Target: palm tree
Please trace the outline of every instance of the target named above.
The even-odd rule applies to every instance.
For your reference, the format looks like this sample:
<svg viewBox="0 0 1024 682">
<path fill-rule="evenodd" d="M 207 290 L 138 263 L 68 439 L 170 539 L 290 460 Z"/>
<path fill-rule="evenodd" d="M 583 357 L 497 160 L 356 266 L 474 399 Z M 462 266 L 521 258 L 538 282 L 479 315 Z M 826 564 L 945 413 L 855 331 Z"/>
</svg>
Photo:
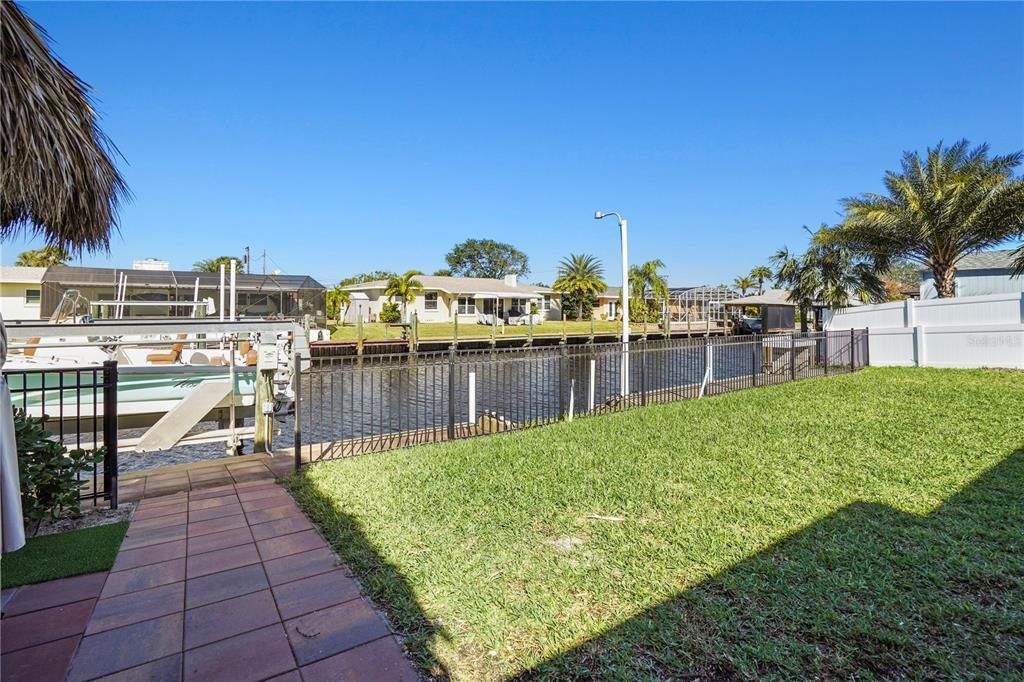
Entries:
<svg viewBox="0 0 1024 682">
<path fill-rule="evenodd" d="M 1014 276 L 1024 276 L 1024 246 L 1022 246 L 1014 252 L 1013 273 Z"/>
<path fill-rule="evenodd" d="M 198 272 L 218 272 L 221 265 L 223 264 L 226 270 L 230 270 L 230 263 L 232 260 L 241 263 L 240 259 L 230 256 L 220 256 L 214 258 L 199 260 L 192 265 L 192 270 Z"/>
<path fill-rule="evenodd" d="M 396 298 L 400 302 L 402 310 L 403 319 L 406 319 L 406 314 L 407 304 L 414 301 L 418 295 L 423 293 L 424 289 L 423 285 L 416 277 L 424 274 L 417 270 L 410 270 L 400 276 L 396 275 L 388 279 L 384 294 L 393 302 Z"/>
<path fill-rule="evenodd" d="M 753 268 L 750 273 L 750 277 L 757 281 L 758 293 L 761 296 L 764 292 L 764 282 L 772 278 L 774 273 L 770 267 L 761 265 Z"/>
<path fill-rule="evenodd" d="M 739 289 L 742 295 L 746 297 L 747 290 L 753 288 L 757 283 L 752 276 L 742 276 L 735 278 L 734 283 L 735 288 Z"/>
<path fill-rule="evenodd" d="M 928 150 L 923 160 L 917 152 L 905 152 L 899 173 L 887 172 L 884 179 L 887 195 L 867 194 L 845 199 L 846 219 L 834 235 L 836 239 L 860 254 L 870 256 L 882 266 L 898 258 L 919 263 L 931 270 L 939 297 L 954 297 L 956 264 L 965 256 L 999 244 L 1024 231 L 1024 179 L 1014 177 L 1013 171 L 1024 159 L 1022 152 L 990 157 L 987 144 L 970 149 L 964 139 L 947 148 L 940 144 Z"/>
<path fill-rule="evenodd" d="M 41 236 L 50 244 L 76 254 L 83 250 L 108 251 L 110 234 L 117 225 L 117 211 L 121 201 L 131 196 L 111 157 L 118 152 L 98 126 L 88 87 L 50 52 L 46 31 L 26 16 L 15 2 L 0 1 L 0 88 L 3 92 L 0 133 L 3 155 L 0 177 L 0 239 L 6 240 L 22 233 Z"/>
<path fill-rule="evenodd" d="M 53 245 L 49 245 L 40 249 L 24 251 L 19 254 L 15 263 L 16 266 L 40 267 L 58 266 L 66 264 L 70 257 L 67 251 L 63 248 Z"/>
<path fill-rule="evenodd" d="M 883 301 L 887 298 L 886 289 L 877 263 L 859 256 L 834 238 L 835 228 L 822 224 L 816 233 L 804 227 L 811 237 L 807 251 L 799 256 L 792 254 L 785 246 L 769 259 L 776 267 L 775 278 L 778 284 L 790 290 L 788 300 L 796 304 L 801 313 L 801 331 L 807 332 L 808 313 L 815 305 L 824 305 L 834 308 L 849 306 L 851 294 L 862 302 Z"/>
<path fill-rule="evenodd" d="M 607 288 L 603 278 L 604 274 L 602 262 L 590 254 L 571 254 L 561 261 L 558 268 L 558 275 L 553 285 L 554 290 L 577 300 L 577 321 L 583 320 L 584 301 L 592 299 Z"/>
<path fill-rule="evenodd" d="M 658 271 L 666 265 L 659 259 L 655 259 L 638 265 L 631 266 L 629 270 L 630 304 L 644 321 L 646 321 L 649 309 L 647 299 L 653 299 L 657 308 L 668 298 L 668 284 Z"/>
<path fill-rule="evenodd" d="M 351 302 L 351 296 L 350 292 L 342 288 L 341 285 L 337 285 L 326 293 L 326 304 L 328 317 L 336 320 L 341 321 L 343 316 L 343 309 L 347 308 Z"/>
</svg>

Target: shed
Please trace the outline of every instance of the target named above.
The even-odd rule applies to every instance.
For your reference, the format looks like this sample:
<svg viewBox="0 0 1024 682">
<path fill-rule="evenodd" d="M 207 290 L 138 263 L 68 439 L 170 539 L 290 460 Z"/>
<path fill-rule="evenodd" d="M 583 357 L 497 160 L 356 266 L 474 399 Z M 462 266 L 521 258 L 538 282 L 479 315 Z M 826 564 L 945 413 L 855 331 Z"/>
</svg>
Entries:
<svg viewBox="0 0 1024 682">
<path fill-rule="evenodd" d="M 733 299 L 724 302 L 725 306 L 742 308 L 749 307 L 758 308 L 762 325 L 762 332 L 766 333 L 777 332 L 792 332 L 795 327 L 795 320 L 796 304 L 788 300 L 789 290 L 781 289 L 768 289 L 761 294 Z"/>
</svg>

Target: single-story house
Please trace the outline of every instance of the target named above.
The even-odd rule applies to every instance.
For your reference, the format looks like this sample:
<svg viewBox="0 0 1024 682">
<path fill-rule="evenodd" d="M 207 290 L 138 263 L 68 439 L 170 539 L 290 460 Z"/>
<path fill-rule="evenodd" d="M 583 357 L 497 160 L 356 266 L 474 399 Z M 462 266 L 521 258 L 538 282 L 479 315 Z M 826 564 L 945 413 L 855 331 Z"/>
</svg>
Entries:
<svg viewBox="0 0 1024 682">
<path fill-rule="evenodd" d="M 47 268 L 43 267 L 0 266 L 0 315 L 6 320 L 41 320 L 42 281 Z"/>
<path fill-rule="evenodd" d="M 976 253 L 965 256 L 957 263 L 955 277 L 956 296 L 960 297 L 1004 293 L 1017 293 L 1024 292 L 1024 276 L 1012 277 L 1012 265 L 1015 249 L 1003 249 Z M 933 275 L 930 269 L 921 269 L 921 278 L 920 299 L 925 300 L 938 298 Z"/>
<path fill-rule="evenodd" d="M 519 283 L 515 274 L 500 279 L 417 275 L 414 279 L 423 285 L 423 291 L 406 308 L 408 317 L 415 313 L 419 322 L 448 322 L 457 319 L 461 323 L 474 323 L 489 320 L 497 312 L 498 319 L 508 322 L 509 318 L 528 313 L 534 304 L 541 320 L 557 320 L 561 318 L 559 295 L 552 288 Z M 392 300 L 384 294 L 388 280 L 376 280 L 343 287 L 351 294 L 351 301 L 344 319 L 353 320 L 361 314 L 366 321 L 377 321 L 385 303 Z"/>
<path fill-rule="evenodd" d="M 608 287 L 605 291 L 599 294 L 597 298 L 597 303 L 592 310 L 592 315 L 595 320 L 615 320 L 621 318 L 621 287 Z"/>
<path fill-rule="evenodd" d="M 716 319 L 721 317 L 724 302 L 738 296 L 736 292 L 726 287 L 698 286 L 689 287 L 669 287 L 668 296 L 665 302 L 665 312 L 674 320 L 704 320 L 709 316 Z M 621 318 L 621 287 L 608 287 L 606 291 L 598 296 L 598 303 L 593 310 L 594 319 L 612 320 Z"/>
</svg>

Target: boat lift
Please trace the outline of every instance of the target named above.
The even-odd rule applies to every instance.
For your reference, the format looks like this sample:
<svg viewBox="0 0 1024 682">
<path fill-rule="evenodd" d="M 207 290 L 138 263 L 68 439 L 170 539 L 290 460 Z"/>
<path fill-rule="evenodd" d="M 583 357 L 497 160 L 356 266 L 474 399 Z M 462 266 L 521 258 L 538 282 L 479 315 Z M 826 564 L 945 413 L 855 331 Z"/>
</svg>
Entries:
<svg viewBox="0 0 1024 682">
<path fill-rule="evenodd" d="M 38 363 L 29 361 L 25 368 L 53 369 L 55 373 L 91 367 L 97 363 L 49 363 L 41 357 L 46 350 L 84 349 L 117 357 L 124 347 L 167 347 L 170 343 L 189 347 L 192 356 L 205 355 L 203 347 L 226 349 L 230 361 L 220 364 L 119 365 L 119 384 L 129 383 L 132 378 L 145 382 L 147 375 L 173 376 L 188 388 L 165 400 L 119 402 L 118 428 L 145 427 L 142 436 L 119 439 L 119 451 L 153 452 L 180 445 L 223 442 L 230 453 L 236 452 L 243 439 L 255 439 L 257 427 L 240 425 L 239 420 L 260 411 L 257 421 L 264 425 L 263 439 L 268 442 L 267 434 L 273 413 L 288 411 L 294 401 L 291 354 L 296 351 L 308 353 L 308 343 L 300 326 L 289 320 L 208 321 L 202 320 L 137 319 L 133 320 L 66 324 L 16 323 L 9 326 L 13 357 L 30 349 Z M 239 380 L 255 386 L 260 370 L 273 374 L 269 393 L 274 396 L 269 413 L 266 405 L 258 405 L 255 393 L 238 394 Z M 102 402 L 88 404 L 88 414 L 77 408 L 62 419 L 75 422 L 84 434 L 102 418 Z M 259 348 L 259 368 L 236 355 L 243 341 L 255 352 Z M 65 390 L 52 389 L 61 406 L 73 404 L 64 395 L 73 395 L 75 387 L 63 385 Z M 191 433 L 201 421 L 219 421 L 219 429 Z M 45 405 L 27 405 L 30 411 L 46 412 L 49 402 Z M 29 343 L 15 339 L 33 339 Z"/>
</svg>

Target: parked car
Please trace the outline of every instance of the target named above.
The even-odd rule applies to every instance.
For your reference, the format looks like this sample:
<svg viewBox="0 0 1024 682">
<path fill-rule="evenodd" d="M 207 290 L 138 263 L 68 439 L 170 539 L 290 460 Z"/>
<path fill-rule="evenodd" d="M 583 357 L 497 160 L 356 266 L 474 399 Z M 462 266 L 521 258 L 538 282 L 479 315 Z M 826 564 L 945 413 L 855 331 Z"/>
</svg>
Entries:
<svg viewBox="0 0 1024 682">
<path fill-rule="evenodd" d="M 740 334 L 759 334 L 762 330 L 762 321 L 760 318 L 746 317 L 742 317 L 738 326 L 737 331 Z"/>
</svg>

